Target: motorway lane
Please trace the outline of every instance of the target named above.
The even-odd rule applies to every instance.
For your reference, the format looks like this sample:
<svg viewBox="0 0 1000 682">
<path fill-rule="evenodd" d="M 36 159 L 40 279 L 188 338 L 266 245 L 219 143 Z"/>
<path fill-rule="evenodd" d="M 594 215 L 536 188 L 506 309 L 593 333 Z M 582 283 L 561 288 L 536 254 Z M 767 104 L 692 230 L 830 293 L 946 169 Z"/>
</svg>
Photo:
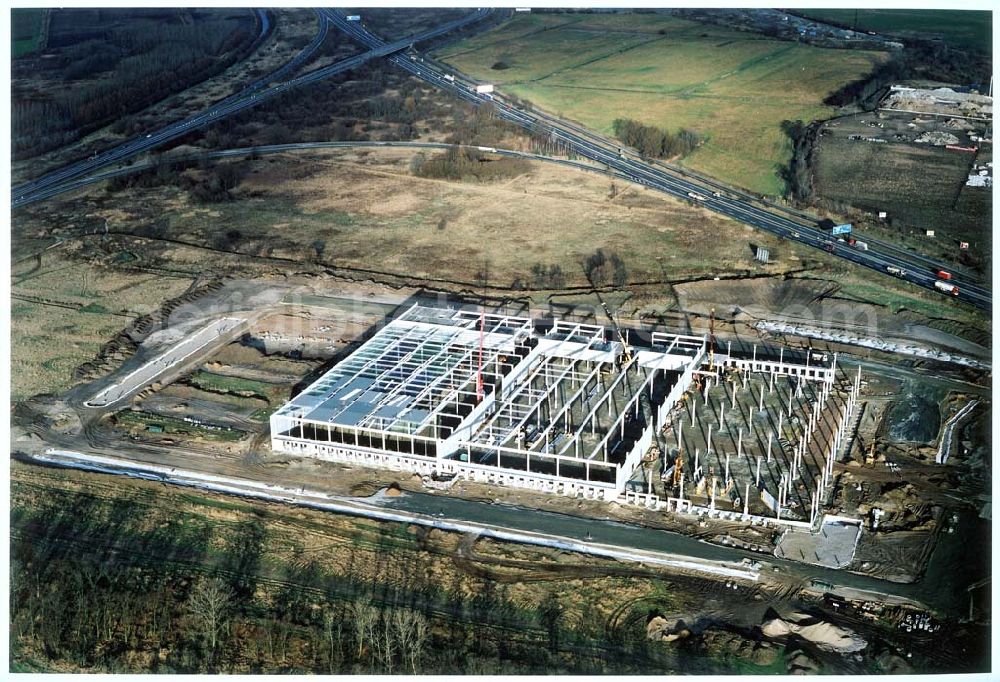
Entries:
<svg viewBox="0 0 1000 682">
<path fill-rule="evenodd" d="M 372 59 L 389 55 L 420 41 L 427 40 L 483 18 L 493 10 L 480 9 L 475 12 L 433 29 L 390 43 L 383 43 L 362 54 L 307 73 L 299 77 L 259 92 L 244 92 L 216 103 L 212 108 L 140 138 L 136 138 L 94 158 L 83 161 L 54 172 L 14 189 L 12 206 L 16 208 L 42 199 L 47 189 L 117 162 L 122 161 L 209 124 L 237 113 L 290 90 L 325 79 L 332 75 L 353 69 Z M 320 12 L 323 38 L 329 22 L 322 19 L 328 15 Z M 323 40 L 314 40 L 316 48 Z"/>
<path fill-rule="evenodd" d="M 454 81 L 445 79 L 443 73 L 424 62 L 393 55 L 391 61 L 421 78 L 476 104 L 491 103 L 500 117 L 531 130 L 538 130 L 540 126 L 547 126 L 555 139 L 561 141 L 578 154 L 604 164 L 620 172 L 622 177 L 683 199 L 691 199 L 689 192 L 706 197 L 698 202 L 710 209 L 780 236 L 821 249 L 832 241 L 835 255 L 855 263 L 885 273 L 890 265 L 907 271 L 902 279 L 933 290 L 936 276 L 926 264 L 919 264 L 890 253 L 879 253 L 875 250 L 862 251 L 839 245 L 824 231 L 775 214 L 743 201 L 724 196 L 714 196 L 714 192 L 690 180 L 678 177 L 652 165 L 623 156 L 592 140 L 593 134 L 576 132 L 577 126 L 517 110 L 501 100 L 474 92 L 475 83 L 456 76 Z M 382 44 L 381 39 L 354 22 L 347 22 L 340 13 L 332 10 L 323 10 L 334 25 L 369 47 Z M 991 310 L 991 292 L 970 283 L 959 283 L 959 298 L 983 309 Z"/>
</svg>

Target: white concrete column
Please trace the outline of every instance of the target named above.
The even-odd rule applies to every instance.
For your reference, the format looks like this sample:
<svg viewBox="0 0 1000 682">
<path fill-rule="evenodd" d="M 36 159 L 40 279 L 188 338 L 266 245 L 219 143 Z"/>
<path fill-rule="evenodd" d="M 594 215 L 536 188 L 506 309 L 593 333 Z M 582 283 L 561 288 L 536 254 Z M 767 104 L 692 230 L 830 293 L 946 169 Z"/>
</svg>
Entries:
<svg viewBox="0 0 1000 682">
<path fill-rule="evenodd" d="M 760 388 L 760 395 L 759 399 L 758 410 L 763 410 L 764 394 L 764 388 L 762 385 Z"/>
<path fill-rule="evenodd" d="M 742 457 L 742 438 L 743 432 L 741 426 L 738 432 L 737 454 L 738 458 Z"/>
<path fill-rule="evenodd" d="M 730 457 L 728 452 L 725 457 L 725 475 L 724 479 L 725 487 L 728 487 L 729 483 L 729 465 Z"/>
<path fill-rule="evenodd" d="M 766 454 L 767 462 L 770 463 L 771 459 L 771 452 L 773 436 L 773 432 L 769 431 L 768 435 L 767 448 Z"/>
<path fill-rule="evenodd" d="M 758 455 L 756 459 L 756 463 L 755 486 L 759 486 L 760 473 L 761 465 L 761 457 Z"/>
<path fill-rule="evenodd" d="M 720 407 L 719 426 L 721 431 L 724 425 L 725 411 L 725 402 L 720 402 L 719 409 Z"/>
<path fill-rule="evenodd" d="M 743 516 L 749 516 L 749 483 L 747 483 L 745 487 Z"/>
<path fill-rule="evenodd" d="M 707 441 L 707 447 L 706 454 L 710 454 L 712 451 L 712 433 L 713 425 L 709 424 L 708 428 Z"/>
</svg>

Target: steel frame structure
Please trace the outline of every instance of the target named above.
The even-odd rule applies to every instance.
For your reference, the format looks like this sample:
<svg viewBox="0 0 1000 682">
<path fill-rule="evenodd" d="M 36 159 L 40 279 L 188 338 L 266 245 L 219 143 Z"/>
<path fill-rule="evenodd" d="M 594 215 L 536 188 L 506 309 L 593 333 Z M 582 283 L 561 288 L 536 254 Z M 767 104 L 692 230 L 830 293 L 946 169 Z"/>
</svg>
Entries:
<svg viewBox="0 0 1000 682">
<path fill-rule="evenodd" d="M 689 385 L 707 350 L 704 337 L 658 334 L 653 347 L 628 357 L 620 343 L 607 341 L 603 327 L 558 321 L 543 335 L 535 330 L 529 318 L 415 305 L 390 322 L 347 357 L 270 417 L 273 450 L 356 464 L 485 481 L 573 495 L 614 499 L 624 491 L 624 485 L 664 424 L 664 418 Z M 485 391 L 480 396 L 477 384 L 481 375 Z"/>
</svg>

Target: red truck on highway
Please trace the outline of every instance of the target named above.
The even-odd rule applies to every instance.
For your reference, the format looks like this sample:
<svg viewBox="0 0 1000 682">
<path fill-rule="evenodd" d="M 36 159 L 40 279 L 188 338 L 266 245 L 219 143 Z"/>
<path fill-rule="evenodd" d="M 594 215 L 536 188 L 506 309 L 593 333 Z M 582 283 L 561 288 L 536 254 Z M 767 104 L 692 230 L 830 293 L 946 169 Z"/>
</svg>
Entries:
<svg viewBox="0 0 1000 682">
<path fill-rule="evenodd" d="M 951 279 L 952 275 L 947 271 L 939 270 L 936 274 L 939 279 L 947 281 Z"/>
</svg>

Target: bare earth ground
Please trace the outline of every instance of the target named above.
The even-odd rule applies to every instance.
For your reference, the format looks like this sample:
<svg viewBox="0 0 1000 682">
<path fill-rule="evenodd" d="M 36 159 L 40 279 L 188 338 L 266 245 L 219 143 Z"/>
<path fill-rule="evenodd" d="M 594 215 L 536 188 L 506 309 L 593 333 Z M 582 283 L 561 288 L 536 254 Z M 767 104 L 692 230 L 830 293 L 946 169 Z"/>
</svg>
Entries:
<svg viewBox="0 0 1000 682">
<path fill-rule="evenodd" d="M 865 232 L 879 238 L 903 244 L 931 257 L 969 266 L 975 262 L 986 269 L 990 262 L 991 191 L 987 188 L 966 187 L 965 183 L 974 162 L 982 166 L 992 158 L 992 145 L 976 144 L 968 140 L 966 129 L 948 124 L 958 121 L 902 114 L 881 114 L 867 113 L 838 119 L 825 125 L 815 152 L 815 189 L 818 197 L 843 206 L 854 206 L 868 213 L 849 217 L 862 221 Z M 958 146 L 982 146 L 977 154 L 912 142 L 924 131 L 940 131 L 953 133 L 959 139 Z M 849 139 L 852 134 L 887 140 L 884 144 Z M 957 246 L 959 241 L 968 241 L 971 250 L 964 255 Z M 885 222 L 875 219 L 880 210 L 889 214 Z M 925 236 L 925 230 L 934 230 L 934 237 Z M 959 260 L 962 255 L 972 257 L 972 261 Z"/>
</svg>

